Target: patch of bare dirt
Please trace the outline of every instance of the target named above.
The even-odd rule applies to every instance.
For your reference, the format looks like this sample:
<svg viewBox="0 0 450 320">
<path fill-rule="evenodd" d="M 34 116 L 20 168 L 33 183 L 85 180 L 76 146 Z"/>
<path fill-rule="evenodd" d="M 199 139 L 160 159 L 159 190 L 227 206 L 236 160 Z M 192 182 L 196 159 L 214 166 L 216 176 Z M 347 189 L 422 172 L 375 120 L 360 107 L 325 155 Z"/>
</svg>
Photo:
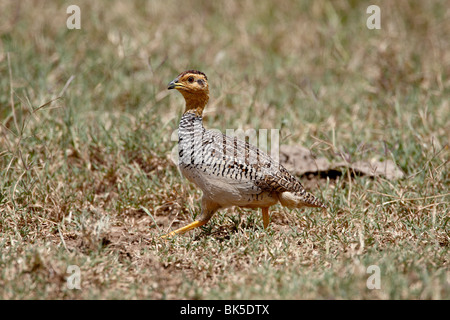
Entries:
<svg viewBox="0 0 450 320">
<path fill-rule="evenodd" d="M 313 153 L 307 148 L 300 146 L 281 145 L 280 148 L 280 162 L 287 170 L 296 175 L 303 176 L 317 175 L 321 177 L 329 177 L 334 180 L 337 176 L 342 175 L 342 170 L 347 168 L 351 170 L 354 175 L 364 175 L 372 177 L 384 177 L 390 180 L 399 179 L 403 177 L 404 173 L 397 167 L 393 161 L 389 160 L 381 161 L 377 159 L 361 160 L 356 161 L 344 160 L 330 161 L 326 158 L 322 157 L 315 157 Z"/>
</svg>

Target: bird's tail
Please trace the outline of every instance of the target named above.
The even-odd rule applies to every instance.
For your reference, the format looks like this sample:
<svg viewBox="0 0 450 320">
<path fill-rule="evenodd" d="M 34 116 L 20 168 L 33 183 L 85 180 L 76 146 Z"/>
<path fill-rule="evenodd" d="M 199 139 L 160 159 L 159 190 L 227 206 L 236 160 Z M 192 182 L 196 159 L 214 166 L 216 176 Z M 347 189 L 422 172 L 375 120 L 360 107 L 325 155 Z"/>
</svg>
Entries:
<svg viewBox="0 0 450 320">
<path fill-rule="evenodd" d="M 305 207 L 318 207 L 326 209 L 328 207 L 324 204 L 313 195 L 305 191 L 301 192 L 291 192 L 287 191 L 279 193 L 279 199 L 281 204 L 291 209 Z"/>
</svg>

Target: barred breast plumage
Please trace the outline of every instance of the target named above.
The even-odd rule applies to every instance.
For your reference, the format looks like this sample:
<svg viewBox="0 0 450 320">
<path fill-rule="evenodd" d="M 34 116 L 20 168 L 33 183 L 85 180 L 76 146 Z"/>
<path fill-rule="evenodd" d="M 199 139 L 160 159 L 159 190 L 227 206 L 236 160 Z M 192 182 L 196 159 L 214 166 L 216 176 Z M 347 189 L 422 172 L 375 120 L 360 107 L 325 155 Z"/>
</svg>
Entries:
<svg viewBox="0 0 450 320">
<path fill-rule="evenodd" d="M 183 233 L 194 228 L 205 224 L 218 209 L 233 206 L 253 208 L 262 208 L 263 214 L 264 226 L 267 227 L 269 220 L 268 208 L 278 202 L 290 208 L 298 208 L 304 206 L 327 208 L 319 200 L 305 190 L 299 181 L 280 164 L 264 152 L 252 145 L 235 137 L 230 137 L 214 130 L 207 130 L 203 127 L 202 116 L 203 110 L 209 99 L 209 89 L 206 75 L 200 71 L 190 70 L 182 73 L 169 84 L 169 89 L 177 89 L 182 93 L 186 101 L 186 109 L 180 121 L 178 133 L 179 137 L 179 168 L 183 175 L 203 191 L 202 206 L 202 213 L 199 219 L 184 227 L 176 230 L 165 236 Z"/>
</svg>

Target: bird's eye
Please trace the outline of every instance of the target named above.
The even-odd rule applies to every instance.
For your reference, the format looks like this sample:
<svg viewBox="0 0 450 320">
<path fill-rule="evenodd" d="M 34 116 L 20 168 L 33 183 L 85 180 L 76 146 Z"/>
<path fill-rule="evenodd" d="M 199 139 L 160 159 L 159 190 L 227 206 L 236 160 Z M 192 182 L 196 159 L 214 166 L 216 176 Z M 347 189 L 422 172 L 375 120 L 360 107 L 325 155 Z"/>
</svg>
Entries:
<svg viewBox="0 0 450 320">
<path fill-rule="evenodd" d="M 203 82 L 200 78 L 198 81 L 197 79 L 197 83 L 201 86 L 203 86 Z"/>
<path fill-rule="evenodd" d="M 194 82 L 194 79 L 191 75 L 188 79 L 189 84 L 190 83 Z"/>
</svg>

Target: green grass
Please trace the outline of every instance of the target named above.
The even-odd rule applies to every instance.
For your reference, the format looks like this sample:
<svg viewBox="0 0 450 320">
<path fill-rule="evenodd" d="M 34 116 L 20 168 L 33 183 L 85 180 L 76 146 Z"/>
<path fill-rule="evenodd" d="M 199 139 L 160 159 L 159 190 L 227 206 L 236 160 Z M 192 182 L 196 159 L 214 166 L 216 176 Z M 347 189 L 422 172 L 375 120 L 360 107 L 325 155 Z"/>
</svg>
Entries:
<svg viewBox="0 0 450 320">
<path fill-rule="evenodd" d="M 368 2 L 285 1 L 189 2 L 168 1 L 96 2 L 81 1 L 81 30 L 66 29 L 68 1 L 42 2 L 0 2 L 0 148 L 0 299 L 450 299 L 449 247 L 450 243 L 449 189 L 450 63 L 449 12 L 446 1 L 380 1 L 382 30 L 366 29 Z M 172 137 L 184 107 L 180 94 L 166 90 L 167 84 L 180 72 L 194 67 L 208 74 L 212 95 L 205 114 L 205 127 L 221 129 L 280 129 L 281 144 L 302 145 L 331 160 L 341 160 L 340 153 L 353 160 L 393 160 L 406 176 L 392 182 L 381 177 L 353 176 L 345 170 L 337 178 L 299 177 L 329 208 L 327 214 L 314 209 L 292 210 L 273 206 L 271 228 L 263 230 L 261 212 L 234 208 L 218 212 L 207 226 L 166 242 L 159 239 L 160 234 L 188 223 L 199 213 L 201 192 L 180 175 L 170 156 L 176 144 Z M 68 265 L 81 267 L 81 290 L 67 288 Z M 368 266 L 379 266 L 381 289 L 367 289 Z"/>
</svg>

